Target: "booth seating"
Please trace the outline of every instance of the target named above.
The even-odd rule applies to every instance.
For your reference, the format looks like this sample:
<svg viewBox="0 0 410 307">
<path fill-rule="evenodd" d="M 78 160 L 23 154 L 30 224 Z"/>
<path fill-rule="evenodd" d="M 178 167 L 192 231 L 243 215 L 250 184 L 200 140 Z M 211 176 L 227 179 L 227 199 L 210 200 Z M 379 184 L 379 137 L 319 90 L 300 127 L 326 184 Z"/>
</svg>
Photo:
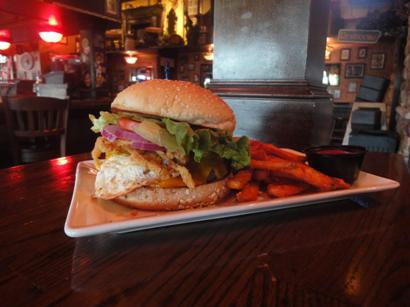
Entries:
<svg viewBox="0 0 410 307">
<path fill-rule="evenodd" d="M 366 75 L 364 78 L 356 98 L 357 101 L 353 103 L 352 110 L 342 144 L 357 145 L 365 147 L 368 151 L 379 152 L 396 152 L 398 145 L 398 137 L 395 132 L 387 130 L 386 118 L 386 105 L 383 101 L 384 95 L 388 84 L 388 80 L 384 78 Z"/>
<path fill-rule="evenodd" d="M 386 109 L 385 103 L 379 102 L 355 102 L 352 107 L 352 111 L 347 126 L 343 141 L 343 144 L 364 146 L 368 151 L 379 152 L 396 152 L 398 145 L 398 137 L 395 132 L 387 130 L 385 117 Z"/>
<path fill-rule="evenodd" d="M 398 137 L 397 133 L 390 131 L 365 131 L 367 132 L 355 133 L 351 133 L 349 140 L 349 145 L 357 145 L 365 147 L 368 151 L 375 152 L 396 152 L 398 145 Z"/>
<path fill-rule="evenodd" d="M 68 100 L 64 100 L 46 97 L 26 96 L 18 97 L 3 97 L 5 115 L 11 153 L 15 164 L 27 163 L 44 160 L 66 155 L 66 142 L 69 105 Z"/>
<path fill-rule="evenodd" d="M 356 99 L 358 101 L 371 101 L 376 102 L 383 101 L 384 96 L 389 82 L 385 78 L 367 75 L 365 75 L 359 89 Z"/>
</svg>

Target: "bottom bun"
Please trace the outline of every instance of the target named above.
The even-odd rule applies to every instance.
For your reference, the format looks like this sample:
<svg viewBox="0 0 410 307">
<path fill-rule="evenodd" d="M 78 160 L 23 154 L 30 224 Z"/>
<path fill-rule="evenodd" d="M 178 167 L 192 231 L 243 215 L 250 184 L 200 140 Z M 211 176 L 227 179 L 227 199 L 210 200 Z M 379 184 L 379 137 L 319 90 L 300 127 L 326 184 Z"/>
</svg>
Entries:
<svg viewBox="0 0 410 307">
<path fill-rule="evenodd" d="M 129 207 L 146 210 L 178 210 L 199 207 L 209 206 L 214 204 L 226 197 L 229 193 L 229 190 L 226 185 L 226 179 L 198 186 L 193 189 L 185 188 L 164 188 L 142 187 L 120 197 L 115 198 L 114 201 L 118 203 Z"/>
</svg>

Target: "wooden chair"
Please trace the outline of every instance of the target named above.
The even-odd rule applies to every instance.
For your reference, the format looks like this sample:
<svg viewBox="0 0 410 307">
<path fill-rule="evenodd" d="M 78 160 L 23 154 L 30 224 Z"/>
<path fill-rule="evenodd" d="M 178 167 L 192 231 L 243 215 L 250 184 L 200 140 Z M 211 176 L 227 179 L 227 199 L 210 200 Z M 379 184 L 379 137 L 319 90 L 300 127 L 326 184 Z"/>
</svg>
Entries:
<svg viewBox="0 0 410 307">
<path fill-rule="evenodd" d="M 27 163 L 44 160 L 66 155 L 66 144 L 67 128 L 69 108 L 69 101 L 46 97 L 20 97 L 3 97 L 7 128 L 9 137 L 10 147 L 13 159 L 15 164 Z"/>
</svg>

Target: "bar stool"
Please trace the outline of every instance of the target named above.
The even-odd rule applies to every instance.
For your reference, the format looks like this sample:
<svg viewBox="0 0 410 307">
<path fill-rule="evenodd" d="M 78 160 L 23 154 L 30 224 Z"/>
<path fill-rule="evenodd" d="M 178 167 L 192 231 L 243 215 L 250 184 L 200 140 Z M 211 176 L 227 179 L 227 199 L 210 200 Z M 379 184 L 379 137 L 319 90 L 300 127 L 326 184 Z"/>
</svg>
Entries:
<svg viewBox="0 0 410 307">
<path fill-rule="evenodd" d="M 9 138 L 11 152 L 15 164 L 28 163 L 44 160 L 66 155 L 66 146 L 67 128 L 69 109 L 69 101 L 53 98 L 46 97 L 26 96 L 20 97 L 2 97 L 4 104 L 6 118 L 6 122 Z"/>
</svg>

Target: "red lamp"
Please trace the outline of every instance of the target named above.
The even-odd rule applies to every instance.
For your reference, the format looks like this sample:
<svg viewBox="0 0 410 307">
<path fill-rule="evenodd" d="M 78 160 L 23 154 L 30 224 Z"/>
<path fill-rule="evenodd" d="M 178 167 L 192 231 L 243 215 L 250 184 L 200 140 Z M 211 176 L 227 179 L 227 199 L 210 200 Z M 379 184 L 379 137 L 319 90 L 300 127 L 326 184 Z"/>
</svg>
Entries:
<svg viewBox="0 0 410 307">
<path fill-rule="evenodd" d="M 57 43 L 61 41 L 63 37 L 63 35 L 60 31 L 57 20 L 56 19 L 53 15 L 51 15 L 48 21 L 48 25 L 43 27 L 39 33 L 39 35 L 41 39 L 48 43 Z"/>
<path fill-rule="evenodd" d="M 40 32 L 39 31 L 39 35 L 45 42 L 50 43 L 57 43 L 61 41 L 63 37 L 64 36 L 60 33 L 55 31 L 49 30 L 50 31 L 45 30 Z"/>
<path fill-rule="evenodd" d="M 6 50 L 11 46 L 10 35 L 8 31 L 6 30 L 0 30 L 0 50 Z"/>
</svg>

